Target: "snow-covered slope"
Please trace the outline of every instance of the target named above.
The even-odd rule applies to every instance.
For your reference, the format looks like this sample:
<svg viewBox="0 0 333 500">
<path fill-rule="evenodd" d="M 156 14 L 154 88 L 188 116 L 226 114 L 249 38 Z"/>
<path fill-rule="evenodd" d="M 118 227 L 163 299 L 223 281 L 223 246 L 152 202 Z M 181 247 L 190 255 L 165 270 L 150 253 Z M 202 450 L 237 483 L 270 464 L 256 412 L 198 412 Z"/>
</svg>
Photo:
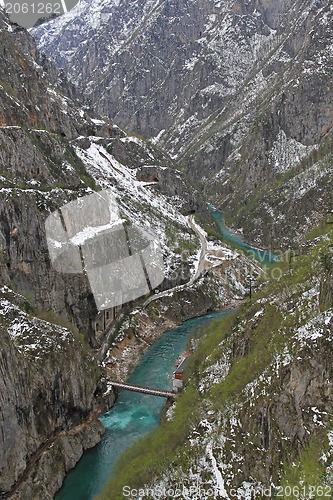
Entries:
<svg viewBox="0 0 333 500">
<path fill-rule="evenodd" d="M 107 18 L 95 14 L 104 12 L 106 1 L 89 3 L 84 2 L 66 16 L 56 19 L 33 30 L 40 49 L 55 59 L 58 65 L 64 67 L 73 81 L 83 88 L 91 98 L 95 108 L 131 130 L 135 130 L 150 138 L 158 135 L 158 140 L 176 153 L 180 150 L 186 133 L 191 135 L 196 128 L 223 105 L 225 100 L 236 94 L 260 57 L 275 41 L 276 31 L 268 26 L 262 13 L 249 5 L 235 7 L 231 1 L 221 2 L 210 0 L 179 3 L 170 0 L 141 2 L 136 0 L 121 3 L 116 7 L 111 0 L 109 6 L 113 13 Z M 164 114 L 158 113 L 159 108 Z"/>
<path fill-rule="evenodd" d="M 208 210 L 197 192 L 176 171 L 170 158 L 155 147 L 135 137 L 130 137 L 108 120 L 92 119 L 56 85 L 52 85 L 42 67 L 32 37 L 4 17 L 0 20 L 1 60 L 0 71 L 0 164 L 0 239 L 4 252 L 1 256 L 6 264 L 0 273 L 6 279 L 11 279 L 19 291 L 26 291 L 38 308 L 53 308 L 71 320 L 89 336 L 93 334 L 92 321 L 97 312 L 84 277 L 77 276 L 72 279 L 54 272 L 48 258 L 44 223 L 48 213 L 68 202 L 97 189 L 112 188 L 117 198 L 121 214 L 134 224 L 149 226 L 158 234 L 166 261 L 167 276 L 170 265 L 176 270 L 182 262 L 189 273 L 200 244 L 194 239 L 190 242 L 191 231 L 184 216 L 192 209 L 207 215 Z M 176 284 L 185 279 L 175 275 Z M 168 287 L 168 278 L 164 286 Z"/>
<path fill-rule="evenodd" d="M 114 8 L 119 5 L 119 0 L 103 0 L 96 2 L 89 0 L 80 0 L 74 8 L 57 19 L 57 22 L 49 22 L 47 31 L 40 29 L 42 32 L 40 39 L 40 46 L 43 51 L 47 52 L 47 47 L 53 40 L 57 40 L 59 47 L 59 56 L 57 60 L 59 65 L 66 64 L 71 60 L 81 43 L 85 43 L 102 25 L 110 22 L 112 17 Z M 62 35 L 66 32 L 71 32 L 70 40 L 65 36 Z M 36 32 L 33 28 L 32 33 Z"/>
<path fill-rule="evenodd" d="M 61 485 L 64 476 L 80 457 L 84 449 L 97 443 L 103 430 L 97 416 L 113 404 L 113 391 L 105 391 L 105 369 L 98 363 L 107 351 L 112 358 L 118 333 L 136 347 L 134 361 L 154 338 L 168 326 L 228 303 L 242 294 L 247 261 L 224 248 L 209 249 L 210 261 L 214 252 L 235 278 L 231 286 L 226 281 L 226 267 L 219 275 L 199 276 L 202 243 L 193 228 L 199 233 L 199 223 L 190 227 L 187 215 L 196 211 L 203 223 L 208 222 L 209 212 L 199 194 L 175 168 L 169 156 L 151 144 L 127 134 L 109 120 L 92 118 L 69 97 L 55 68 L 38 53 L 32 37 L 24 30 L 10 22 L 0 7 L 0 415 L 0 497 L 15 495 L 16 499 L 51 498 Z M 153 230 L 162 249 L 166 278 L 159 290 L 188 282 L 192 287 L 176 288 L 183 299 L 154 295 L 157 300 L 139 313 L 148 322 L 141 332 L 125 321 L 131 304 L 99 313 L 86 274 L 65 274 L 52 264 L 47 241 L 56 241 L 58 227 L 46 223 L 50 215 L 65 205 L 103 189 L 111 190 L 117 202 L 117 210 L 129 233 L 131 224 Z M 83 221 L 78 232 L 81 238 L 90 233 Z M 224 255 L 235 257 L 226 262 Z M 130 366 L 126 358 L 121 365 Z"/>
<path fill-rule="evenodd" d="M 178 266 L 182 261 L 191 267 L 196 257 L 198 245 L 192 248 L 192 253 L 184 248 L 181 255 L 175 253 L 175 249 L 178 248 L 180 240 L 189 241 L 191 234 L 185 215 L 181 214 L 179 200 L 174 200 L 161 192 L 158 188 L 158 182 L 137 180 L 135 168 L 123 164 L 107 151 L 112 145 L 112 141 L 105 144 L 105 138 L 91 137 L 92 142 L 87 150 L 79 146 L 74 146 L 77 155 L 83 163 L 87 171 L 101 188 L 113 191 L 121 213 L 123 217 L 130 221 L 133 225 L 152 230 L 158 237 L 158 242 L 162 249 L 166 265 L 166 273 L 167 283 L 170 278 L 171 269 Z M 130 137 L 125 137 L 128 150 L 131 144 L 139 145 L 144 151 L 146 147 L 145 143 L 134 138 L 132 143 Z M 172 239 L 167 237 L 169 226 L 173 227 Z M 158 166 L 151 157 L 151 168 Z M 163 169 L 169 169 L 165 165 Z M 168 286 L 165 282 L 163 286 Z"/>
<path fill-rule="evenodd" d="M 57 48 L 52 55 L 58 66 L 67 69 L 71 63 L 75 65 L 79 55 L 88 63 L 87 67 L 82 66 L 78 81 L 84 81 L 84 76 L 91 72 L 97 77 L 97 68 L 93 65 L 89 55 L 85 53 L 91 40 L 102 63 L 102 68 L 108 66 L 110 59 L 128 40 L 145 19 L 146 15 L 157 5 L 155 0 L 128 2 L 120 2 L 120 0 L 81 0 L 74 9 L 62 16 L 31 30 L 37 41 L 40 49 L 50 56 L 52 48 Z M 108 39 L 108 44 L 104 45 L 103 39 Z"/>
<path fill-rule="evenodd" d="M 326 0 L 268 1 L 196 0 L 178 3 L 173 0 L 143 2 L 130 0 L 113 7 L 112 16 L 96 25 L 92 32 L 85 18 L 71 18 L 65 29 L 61 29 L 63 18 L 44 25 L 34 31 L 41 48 L 63 65 L 72 80 L 77 83 L 95 109 L 130 130 L 139 132 L 165 148 L 196 182 L 200 184 L 214 203 L 222 205 L 236 227 L 242 227 L 250 239 L 279 246 L 283 235 L 296 240 L 303 229 L 303 221 L 317 221 L 331 207 L 328 198 L 324 196 L 324 184 L 331 186 L 332 170 L 319 165 L 317 160 L 332 164 L 327 156 L 332 138 L 333 94 L 331 74 L 333 59 L 332 4 Z M 76 38 L 77 31 L 86 37 L 67 58 L 64 47 Z M 294 183 L 304 182 L 302 193 L 295 203 L 288 181 L 292 178 Z M 267 185 L 274 191 L 273 196 L 266 197 Z M 104 4 L 97 2 L 94 7 L 102 12 Z M 282 192 L 276 191 L 275 177 Z"/>
</svg>

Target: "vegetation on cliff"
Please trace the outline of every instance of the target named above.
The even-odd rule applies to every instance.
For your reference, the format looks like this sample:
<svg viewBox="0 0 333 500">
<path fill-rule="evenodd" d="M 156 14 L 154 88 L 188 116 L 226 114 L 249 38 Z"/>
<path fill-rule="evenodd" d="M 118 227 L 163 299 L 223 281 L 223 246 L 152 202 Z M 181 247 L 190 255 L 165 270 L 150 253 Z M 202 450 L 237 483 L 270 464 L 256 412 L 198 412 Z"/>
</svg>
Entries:
<svg viewBox="0 0 333 500">
<path fill-rule="evenodd" d="M 308 498 L 309 486 L 331 488 L 333 465 L 332 429 L 333 419 L 331 361 L 332 357 L 333 321 L 332 256 L 333 230 L 328 224 L 314 240 L 305 239 L 308 252 L 280 264 L 281 278 L 268 280 L 246 304 L 230 317 L 217 321 L 206 331 L 201 332 L 201 341 L 192 356 L 186 388 L 172 412 L 172 419 L 163 421 L 161 428 L 139 442 L 123 456 L 118 466 L 118 473 L 99 498 L 122 498 L 122 488 L 126 485 L 136 488 L 176 488 L 183 484 L 189 490 L 194 483 L 203 489 L 224 487 L 226 493 L 235 488 L 238 498 L 245 498 L 245 493 L 252 494 L 256 491 L 259 499 L 261 488 L 272 488 L 272 497 L 279 492 L 278 486 L 305 488 L 303 498 Z M 319 292 L 325 288 L 325 295 Z"/>
</svg>

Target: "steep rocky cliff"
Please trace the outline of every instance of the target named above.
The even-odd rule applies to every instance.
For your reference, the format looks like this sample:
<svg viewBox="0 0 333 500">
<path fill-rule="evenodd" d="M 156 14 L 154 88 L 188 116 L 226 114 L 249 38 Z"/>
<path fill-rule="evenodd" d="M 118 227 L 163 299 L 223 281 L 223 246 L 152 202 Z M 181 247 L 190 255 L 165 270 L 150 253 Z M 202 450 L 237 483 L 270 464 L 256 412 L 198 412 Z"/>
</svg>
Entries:
<svg viewBox="0 0 333 500">
<path fill-rule="evenodd" d="M 0 450 L 0 492 L 14 492 L 17 498 L 53 498 L 52 493 L 58 489 L 61 484 L 64 473 L 78 460 L 84 449 L 97 443 L 103 431 L 102 425 L 95 419 L 99 413 L 108 407 L 113 399 L 111 392 L 108 398 L 102 398 L 103 386 L 100 381 L 101 371 L 78 331 L 59 326 L 33 316 L 31 306 L 23 296 L 14 293 L 4 285 L 0 291 L 0 413 L 1 417 Z M 57 460 L 52 460 L 49 454 L 50 448 L 54 448 L 52 452 L 62 450 Z M 52 472 L 49 476 L 44 461 L 49 462 Z M 87 430 L 83 424 L 88 421 L 92 424 Z M 31 311 L 29 315 L 24 309 Z"/>
<path fill-rule="evenodd" d="M 45 24 L 34 31 L 40 47 L 64 67 L 73 81 L 77 82 L 95 108 L 124 126 L 151 138 L 173 155 L 176 161 L 205 191 L 213 202 L 224 208 L 231 223 L 245 231 L 249 240 L 279 247 L 298 239 L 304 228 L 316 223 L 331 208 L 332 170 L 331 146 L 332 136 L 332 5 L 326 0 L 274 1 L 246 0 L 201 0 L 182 2 L 171 0 L 141 2 L 132 0 L 128 2 L 83 2 L 69 15 Z"/>
<path fill-rule="evenodd" d="M 169 422 L 124 457 L 117 476 L 103 498 L 122 498 L 122 487 L 174 488 L 185 485 L 177 497 L 193 499 L 193 485 L 205 492 L 214 487 L 217 497 L 266 498 L 278 493 L 277 486 L 304 488 L 303 498 L 309 498 L 309 486 L 324 488 L 332 495 L 332 297 L 332 233 L 326 216 L 332 209 L 332 46 L 332 5 L 326 0 L 267 1 L 253 0 L 136 1 L 122 2 L 83 2 L 69 14 L 33 30 L 40 45 L 87 95 L 87 103 L 122 126 L 150 138 L 152 145 L 134 136 L 126 137 L 119 131 L 112 141 L 78 139 L 71 142 L 90 175 L 102 183 L 113 178 L 124 190 L 131 170 L 137 182 L 150 182 L 172 198 L 182 212 L 204 209 L 193 190 L 190 204 L 181 200 L 187 187 L 180 174 L 169 169 L 172 163 L 189 175 L 214 203 L 223 207 L 229 221 L 255 242 L 281 248 L 298 243 L 300 256 L 291 248 L 283 263 L 272 272 L 273 278 L 232 319 L 213 325 L 202 345 L 196 345 L 185 393 L 167 415 Z M 156 310 L 157 322 L 168 317 L 164 307 L 182 316 L 181 305 L 170 298 L 170 305 L 165 298 Z M 149 161 L 149 154 L 155 155 L 152 144 L 161 146 L 173 156 L 170 166 L 166 157 L 156 165 Z M 187 226 L 179 219 L 178 228 L 164 231 L 170 241 L 180 239 L 177 235 Z M 124 322 L 124 339 L 143 332 Z M 304 232 L 321 221 L 320 227 L 303 242 Z M 123 196 L 126 215 L 134 211 Z M 219 289 L 211 286 L 212 298 L 216 298 Z M 155 212 L 155 228 L 162 230 Z M 136 200 L 143 209 L 142 192 Z M 139 145 L 146 153 L 134 154 Z"/>
<path fill-rule="evenodd" d="M 322 488 L 332 496 L 332 444 L 332 232 L 328 215 L 332 209 L 332 119 L 333 113 L 332 90 L 332 5 L 326 0 L 267 1 L 253 0 L 136 1 L 125 2 L 83 2 L 68 15 L 33 30 L 40 45 L 87 95 L 87 102 L 122 126 L 144 135 L 171 154 L 175 165 L 193 179 L 214 204 L 223 207 L 229 221 L 255 243 L 284 248 L 297 243 L 300 255 L 291 248 L 283 264 L 273 272 L 273 279 L 264 287 L 232 318 L 213 327 L 193 357 L 186 392 L 168 413 L 168 422 L 157 432 L 128 453 L 120 464 L 120 472 L 103 498 L 122 498 L 122 486 L 177 489 L 180 483 L 185 486 L 177 497 L 190 499 L 211 488 L 222 498 L 266 498 L 278 493 L 288 498 L 286 487 L 298 488 L 304 498 L 310 498 L 309 487 Z M 167 195 L 175 197 L 187 190 L 179 173 L 134 158 L 137 180 L 155 182 Z M 100 140 L 103 154 L 117 154 L 125 141 L 143 141 L 118 137 L 111 146 Z M 87 144 L 80 153 L 91 175 L 96 178 L 89 158 L 95 157 L 93 147 Z M 200 201 L 178 202 L 184 212 L 200 208 Z M 303 242 L 304 232 L 320 222 L 320 227 Z M 121 164 L 129 153 L 123 150 Z M 179 304 L 172 305 L 179 314 Z"/>
<path fill-rule="evenodd" d="M 0 139 L 1 143 L 0 156 L 1 166 L 0 189 L 0 232 L 7 279 L 38 308 L 55 310 L 77 325 L 94 344 L 92 322 L 97 312 L 87 280 L 83 275 L 70 276 L 56 272 L 50 264 L 46 241 L 44 224 L 48 214 L 68 201 L 90 193 L 96 189 L 113 188 L 123 215 L 132 223 L 139 222 L 155 229 L 161 234 L 163 250 L 168 261 L 179 260 L 172 249 L 178 246 L 177 240 L 183 237 L 184 228 L 190 234 L 185 217 L 192 209 L 200 212 L 204 220 L 209 221 L 209 213 L 199 194 L 174 171 L 172 160 L 156 148 L 135 137 L 128 137 L 125 133 L 108 121 L 92 119 L 69 98 L 64 93 L 64 88 L 50 83 L 49 72 L 54 83 L 60 83 L 53 69 L 45 73 L 39 62 L 43 59 L 44 66 L 51 66 L 39 55 L 32 38 L 27 32 L 3 17 L 0 33 L 1 41 L 0 68 Z M 152 174 L 157 167 L 165 180 L 159 186 Z M 145 166 L 146 172 L 142 183 L 138 169 Z M 167 225 L 173 234 L 173 238 L 165 239 Z M 156 184 L 151 187 L 146 186 L 151 179 Z M 195 244 L 189 253 L 195 254 Z"/>
<path fill-rule="evenodd" d="M 189 223 L 188 214 L 195 212 L 205 224 L 211 221 L 209 211 L 198 193 L 175 168 L 171 158 L 144 139 L 128 135 L 110 121 L 90 117 L 66 92 L 75 97 L 75 93 L 63 75 L 59 76 L 54 66 L 38 53 L 32 38 L 26 31 L 11 23 L 0 8 L 0 497 L 21 499 L 36 498 L 50 499 L 61 485 L 65 473 L 74 466 L 84 449 L 97 443 L 103 430 L 97 418 L 98 414 L 113 403 L 113 391 L 106 390 L 104 369 L 98 364 L 120 324 L 126 308 L 118 310 L 116 321 L 110 321 L 107 328 L 98 326 L 96 304 L 85 274 L 66 275 L 59 272 L 52 266 L 48 250 L 45 223 L 48 216 L 68 202 L 103 189 L 111 189 L 124 224 L 140 226 L 154 232 L 163 253 L 166 278 L 159 289 L 173 287 L 188 282 L 199 264 L 200 242 Z M 169 308 L 175 322 L 217 306 L 227 299 L 241 296 L 245 288 L 236 281 L 233 291 L 225 281 L 225 276 L 210 276 L 188 291 L 186 297 L 197 296 L 191 307 L 176 309 L 161 300 L 151 315 L 161 314 L 161 310 Z M 124 323 L 121 332 L 130 336 Z M 241 270 L 242 281 L 247 270 Z M 239 261 L 245 266 L 246 258 Z M 142 339 L 141 347 L 148 344 Z"/>
<path fill-rule="evenodd" d="M 64 475 L 79 459 L 83 451 L 97 443 L 104 430 L 96 417 L 113 402 L 113 393 L 101 398 L 105 388 L 100 381 L 103 374 L 86 343 L 84 336 L 74 324 L 91 339 L 91 319 L 97 311 L 86 281 L 79 276 L 69 279 L 53 270 L 49 259 L 45 234 L 45 219 L 48 213 L 72 198 L 89 193 L 94 183 L 88 175 L 67 140 L 84 133 L 95 133 L 96 125 L 50 84 L 45 72 L 56 80 L 56 70 L 51 64 L 43 69 L 33 40 L 27 32 L 11 24 L 0 8 L 0 237 L 0 493 L 13 498 L 53 498 L 53 493 L 60 487 Z M 113 127 L 105 125 L 106 134 Z"/>
<path fill-rule="evenodd" d="M 68 140 L 81 134 L 96 134 L 96 125 L 67 98 L 63 96 L 59 88 L 51 86 L 42 68 L 38 63 L 38 54 L 32 38 L 27 32 L 3 19 L 0 32 L 1 43 L 0 108 L 0 141 L 1 145 L 0 156 L 1 167 L 0 188 L 0 230 L 3 243 L 3 263 L 7 268 L 8 280 L 38 308 L 53 309 L 73 321 L 88 334 L 91 329 L 90 318 L 96 311 L 86 281 L 79 276 L 74 279 L 55 273 L 50 264 L 46 242 L 44 224 L 48 212 L 65 203 L 68 199 L 89 193 L 94 185 L 92 179 L 87 176 L 84 167 L 75 154 Z M 106 124 L 105 133 L 109 135 L 109 128 Z"/>
</svg>

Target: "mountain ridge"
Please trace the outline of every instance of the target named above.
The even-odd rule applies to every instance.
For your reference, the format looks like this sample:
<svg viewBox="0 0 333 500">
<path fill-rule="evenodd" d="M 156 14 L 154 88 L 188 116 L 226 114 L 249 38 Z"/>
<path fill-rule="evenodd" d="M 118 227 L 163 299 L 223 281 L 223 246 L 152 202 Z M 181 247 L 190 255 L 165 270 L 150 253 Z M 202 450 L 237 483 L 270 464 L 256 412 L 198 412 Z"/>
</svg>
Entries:
<svg viewBox="0 0 333 500">
<path fill-rule="evenodd" d="M 77 52 L 65 66 L 68 73 L 87 93 L 90 105 L 129 129 L 141 133 L 169 152 L 178 166 L 203 190 L 210 201 L 223 208 L 232 226 L 242 229 L 250 242 L 278 247 L 297 243 L 304 220 L 316 224 L 332 207 L 330 197 L 325 195 L 323 185 L 331 186 L 331 168 L 324 176 L 322 167 L 313 155 L 319 149 L 320 162 L 330 162 L 332 129 L 332 92 L 330 74 L 332 66 L 332 7 L 327 1 L 267 2 L 238 0 L 222 2 L 205 0 L 180 4 L 171 0 L 144 4 L 134 1 L 116 6 L 112 17 L 95 30 L 90 40 L 79 46 Z M 59 53 L 57 45 L 72 34 L 70 24 L 54 38 L 47 31 L 58 23 L 54 22 L 34 31 L 41 48 L 57 60 Z M 266 185 L 274 192 L 277 177 L 283 199 L 269 199 L 259 186 Z M 307 188 L 297 202 L 290 199 L 290 192 L 300 180 Z M 251 211 L 250 216 L 238 209 L 244 205 Z M 325 142 L 328 146 L 325 153 L 320 145 Z M 307 179 L 311 176 L 315 182 L 311 187 Z M 256 219 L 256 225 L 246 219 Z M 259 210 L 252 207 L 255 201 Z M 285 222 L 291 216 L 290 225 Z M 85 62 L 82 70 L 80 60 Z"/>
<path fill-rule="evenodd" d="M 164 330 L 194 316 L 223 306 L 242 297 L 246 289 L 245 279 L 247 271 L 257 268 L 246 257 L 219 245 L 213 244 L 201 275 L 199 269 L 202 243 L 189 225 L 188 214 L 195 215 L 209 230 L 212 220 L 205 201 L 177 169 L 168 154 L 141 138 L 128 135 L 110 120 L 97 117 L 77 101 L 77 93 L 62 74 L 37 49 L 31 36 L 23 29 L 12 23 L 0 7 L 0 418 L 0 496 L 22 499 L 33 498 L 51 499 L 61 486 L 64 477 L 80 458 L 84 450 L 97 444 L 104 430 L 97 417 L 113 405 L 115 395 L 108 383 L 112 372 L 124 376 L 147 348 Z M 114 196 L 124 227 L 136 226 L 153 232 L 163 255 L 165 279 L 158 290 L 176 289 L 177 293 L 159 297 L 148 307 L 143 307 L 144 300 L 98 312 L 86 274 L 61 274 L 51 263 L 45 225 L 47 218 L 66 204 L 104 190 L 109 190 Z M 231 284 L 224 279 L 226 270 L 232 278 Z M 134 306 L 138 307 L 135 319 L 131 313 Z"/>
</svg>

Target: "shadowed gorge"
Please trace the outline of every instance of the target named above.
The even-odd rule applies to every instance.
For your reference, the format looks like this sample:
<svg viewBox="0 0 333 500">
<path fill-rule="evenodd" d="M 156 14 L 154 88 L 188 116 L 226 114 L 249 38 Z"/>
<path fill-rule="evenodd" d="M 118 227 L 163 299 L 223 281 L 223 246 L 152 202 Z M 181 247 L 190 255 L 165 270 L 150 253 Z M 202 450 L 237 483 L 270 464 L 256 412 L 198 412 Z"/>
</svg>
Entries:
<svg viewBox="0 0 333 500">
<path fill-rule="evenodd" d="M 18 500 L 121 499 L 133 487 L 132 497 L 193 499 L 200 498 L 313 498 L 332 497 L 333 471 L 332 344 L 333 298 L 333 136 L 333 5 L 327 0 L 82 0 L 58 17 L 47 13 L 30 31 L 13 22 L 0 6 L 0 498 Z M 127 380 L 137 385 L 174 391 L 165 406 L 163 398 L 121 391 Z M 28 10 L 37 6 L 33 1 L 14 8 Z"/>
</svg>

